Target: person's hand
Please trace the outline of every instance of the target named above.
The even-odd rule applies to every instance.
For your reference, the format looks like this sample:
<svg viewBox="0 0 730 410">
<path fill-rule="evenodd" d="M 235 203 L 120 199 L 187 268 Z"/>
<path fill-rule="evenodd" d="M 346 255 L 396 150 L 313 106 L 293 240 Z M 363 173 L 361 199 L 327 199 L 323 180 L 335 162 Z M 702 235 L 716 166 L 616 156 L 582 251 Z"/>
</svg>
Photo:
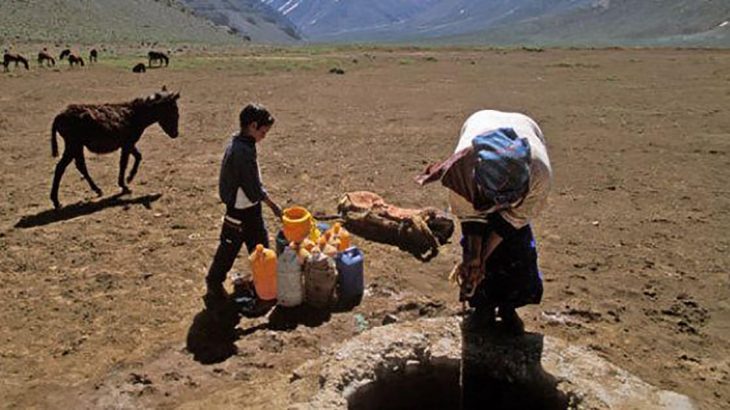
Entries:
<svg viewBox="0 0 730 410">
<path fill-rule="evenodd" d="M 272 212 L 274 213 L 277 218 L 281 219 L 283 216 L 283 212 L 282 208 L 278 205 L 272 202 L 271 207 Z"/>
<path fill-rule="evenodd" d="M 481 261 L 477 258 L 461 264 L 459 271 L 460 281 L 460 301 L 464 301 L 467 300 L 473 296 L 477 287 L 483 278 L 483 273 Z"/>
</svg>

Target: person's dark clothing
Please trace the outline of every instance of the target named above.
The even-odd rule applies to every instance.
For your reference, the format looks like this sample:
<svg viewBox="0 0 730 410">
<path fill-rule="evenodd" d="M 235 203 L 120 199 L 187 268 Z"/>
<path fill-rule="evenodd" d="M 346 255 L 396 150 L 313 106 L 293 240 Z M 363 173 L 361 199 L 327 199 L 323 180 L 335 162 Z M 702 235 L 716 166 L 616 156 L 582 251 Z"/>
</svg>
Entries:
<svg viewBox="0 0 730 410">
<path fill-rule="evenodd" d="M 235 207 L 238 188 L 242 189 L 250 204 L 255 204 L 266 198 L 266 192 L 262 185 L 260 178 L 255 140 L 248 136 L 235 134 L 226 148 L 221 167 L 219 183 L 219 197 L 229 210 Z"/>
<path fill-rule="evenodd" d="M 262 244 L 265 248 L 269 247 L 268 235 L 262 215 L 261 203 L 244 210 L 236 210 L 235 215 L 227 215 L 240 222 L 240 226 L 226 217 L 224 221 L 221 231 L 219 244 L 211 266 L 206 279 L 208 286 L 219 286 L 225 281 L 227 273 L 231 269 L 243 244 L 247 247 L 249 254 L 253 252 L 257 244 Z"/>
<path fill-rule="evenodd" d="M 257 158 L 257 152 L 254 138 L 238 134 L 232 138 L 225 151 L 221 167 L 219 183 L 219 196 L 226 206 L 226 213 L 221 231 L 219 244 L 206 278 L 209 293 L 222 293 L 222 285 L 244 243 L 250 255 L 257 245 L 261 243 L 264 247 L 269 248 L 268 234 L 263 219 L 261 201 L 266 198 L 267 194 L 261 183 Z M 243 191 L 244 199 L 239 194 L 239 188 Z"/>
<path fill-rule="evenodd" d="M 495 307 L 516 308 L 529 304 L 537 304 L 541 301 L 543 290 L 542 275 L 538 268 L 537 259 L 536 243 L 529 224 L 520 229 L 514 229 L 496 213 L 490 215 L 490 220 L 487 224 L 478 223 L 462 224 L 462 230 L 467 234 L 477 234 L 481 235 L 485 244 L 491 232 L 496 231 L 503 239 L 487 260 L 484 269 L 484 278 L 478 286 L 474 294 L 469 300 L 469 305 L 479 310 L 480 308 L 490 309 Z"/>
</svg>

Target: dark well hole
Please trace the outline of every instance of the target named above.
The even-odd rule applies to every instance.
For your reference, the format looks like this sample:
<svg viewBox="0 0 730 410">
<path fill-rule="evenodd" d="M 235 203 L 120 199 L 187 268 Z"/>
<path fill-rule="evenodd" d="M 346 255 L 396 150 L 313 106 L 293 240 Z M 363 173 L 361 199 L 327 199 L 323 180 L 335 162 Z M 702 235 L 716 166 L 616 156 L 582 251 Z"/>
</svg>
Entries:
<svg viewBox="0 0 730 410">
<path fill-rule="evenodd" d="M 444 365 L 422 365 L 404 370 L 394 371 L 381 375 L 376 381 L 363 385 L 348 397 L 348 410 L 429 409 L 459 410 L 464 409 L 567 409 L 567 399 L 555 386 L 553 379 L 546 373 L 534 375 L 525 382 L 500 380 L 485 374 L 472 374 L 466 384 L 469 389 L 462 394 L 460 379 L 460 368 L 458 363 Z"/>
<path fill-rule="evenodd" d="M 407 369 L 380 374 L 376 381 L 363 385 L 348 397 L 348 409 L 355 410 L 377 409 L 381 410 L 396 409 L 460 409 L 460 398 L 461 392 L 459 383 L 460 373 L 459 365 L 456 361 L 453 365 L 441 365 L 437 366 L 429 365 L 406 366 Z"/>
</svg>

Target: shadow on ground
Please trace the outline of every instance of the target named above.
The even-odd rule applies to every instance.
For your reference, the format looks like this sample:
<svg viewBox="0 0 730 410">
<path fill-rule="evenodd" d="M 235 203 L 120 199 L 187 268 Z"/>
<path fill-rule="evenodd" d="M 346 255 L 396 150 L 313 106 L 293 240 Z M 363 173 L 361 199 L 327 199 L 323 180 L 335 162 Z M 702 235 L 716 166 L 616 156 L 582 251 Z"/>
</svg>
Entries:
<svg viewBox="0 0 730 410">
<path fill-rule="evenodd" d="M 132 205 L 142 205 L 147 209 L 151 209 L 151 203 L 156 201 L 163 195 L 159 193 L 146 195 L 133 198 L 122 198 L 125 194 L 121 193 L 110 197 L 93 202 L 80 202 L 57 209 L 46 210 L 36 214 L 23 216 L 15 225 L 16 228 L 27 228 L 36 227 L 89 215 L 107 208 Z"/>
</svg>

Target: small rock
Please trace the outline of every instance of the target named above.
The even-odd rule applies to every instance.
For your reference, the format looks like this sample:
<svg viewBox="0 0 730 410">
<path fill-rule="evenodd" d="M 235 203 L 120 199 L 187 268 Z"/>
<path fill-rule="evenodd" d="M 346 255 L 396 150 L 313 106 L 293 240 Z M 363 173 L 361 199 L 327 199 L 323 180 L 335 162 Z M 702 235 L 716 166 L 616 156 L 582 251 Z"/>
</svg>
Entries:
<svg viewBox="0 0 730 410">
<path fill-rule="evenodd" d="M 392 314 L 388 314 L 383 318 L 382 323 L 383 325 L 387 325 L 398 322 L 399 321 L 398 317 Z"/>
<path fill-rule="evenodd" d="M 129 383 L 134 384 L 150 385 L 153 383 L 152 382 L 146 374 L 144 374 L 130 373 L 128 380 Z"/>
</svg>

